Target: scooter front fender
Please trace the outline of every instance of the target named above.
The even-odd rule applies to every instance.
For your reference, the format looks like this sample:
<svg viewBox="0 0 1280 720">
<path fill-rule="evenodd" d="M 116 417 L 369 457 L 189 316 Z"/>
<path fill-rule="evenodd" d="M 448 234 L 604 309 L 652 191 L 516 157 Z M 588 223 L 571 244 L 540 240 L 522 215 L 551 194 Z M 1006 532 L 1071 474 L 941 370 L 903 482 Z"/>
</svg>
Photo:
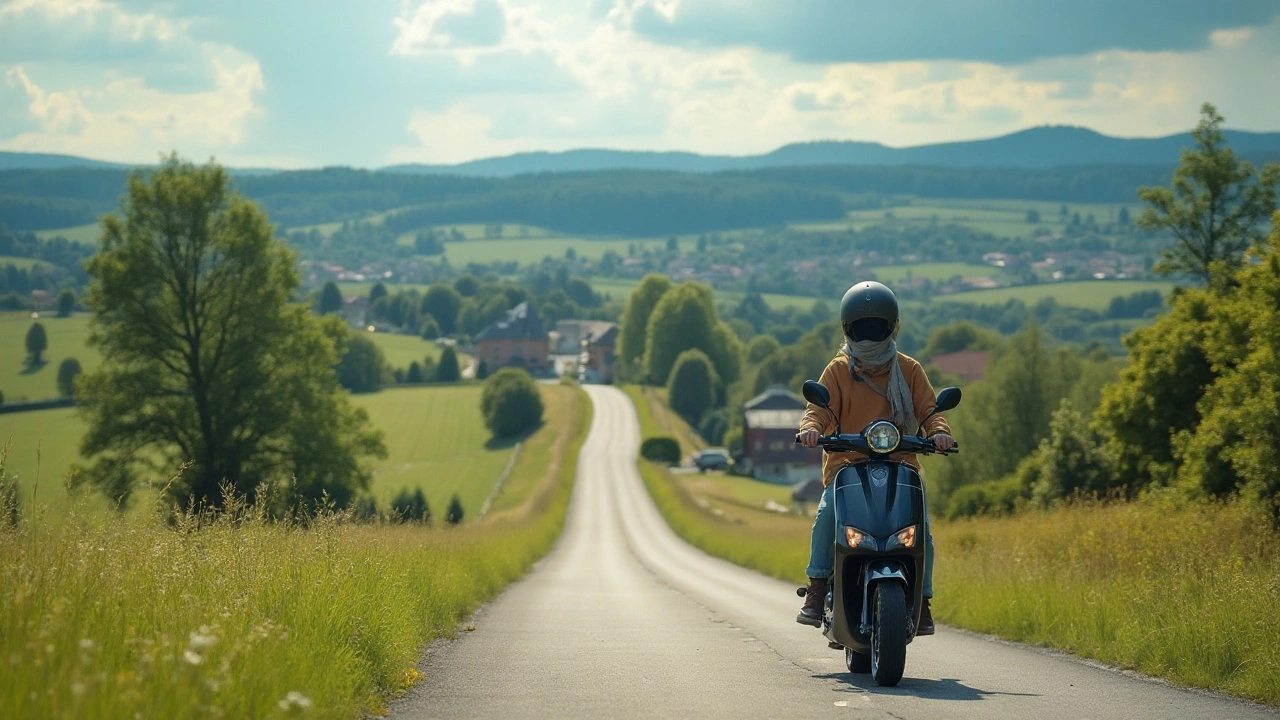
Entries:
<svg viewBox="0 0 1280 720">
<path fill-rule="evenodd" d="M 880 582 L 893 581 L 901 582 L 909 598 L 911 591 L 906 569 L 899 560 L 873 560 L 867 564 L 864 575 L 863 600 L 859 631 L 864 635 L 870 635 L 871 629 L 871 606 L 874 596 L 872 591 L 874 585 Z"/>
</svg>

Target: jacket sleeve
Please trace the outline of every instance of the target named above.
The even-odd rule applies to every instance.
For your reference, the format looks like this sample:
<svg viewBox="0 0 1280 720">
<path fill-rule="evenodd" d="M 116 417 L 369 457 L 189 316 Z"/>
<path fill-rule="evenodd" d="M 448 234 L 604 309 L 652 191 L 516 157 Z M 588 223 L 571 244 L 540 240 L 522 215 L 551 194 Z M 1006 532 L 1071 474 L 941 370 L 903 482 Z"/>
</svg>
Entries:
<svg viewBox="0 0 1280 720">
<path fill-rule="evenodd" d="M 826 409 L 812 403 L 808 403 L 806 411 L 798 428 L 801 433 L 807 430 L 816 430 L 824 435 L 832 433 L 836 427 L 835 416 Z M 825 368 L 819 381 L 827 388 L 831 396 L 830 406 L 834 409 L 840 408 L 841 386 L 838 376 L 839 372 L 838 363 L 833 361 Z"/>
<path fill-rule="evenodd" d="M 922 419 L 934 410 L 936 403 L 936 394 L 922 366 L 917 362 L 913 362 L 911 386 L 915 414 L 918 419 Z M 950 434 L 950 429 L 945 419 L 940 415 L 936 415 L 928 421 L 922 429 L 923 436 L 928 437 L 941 433 Z"/>
</svg>

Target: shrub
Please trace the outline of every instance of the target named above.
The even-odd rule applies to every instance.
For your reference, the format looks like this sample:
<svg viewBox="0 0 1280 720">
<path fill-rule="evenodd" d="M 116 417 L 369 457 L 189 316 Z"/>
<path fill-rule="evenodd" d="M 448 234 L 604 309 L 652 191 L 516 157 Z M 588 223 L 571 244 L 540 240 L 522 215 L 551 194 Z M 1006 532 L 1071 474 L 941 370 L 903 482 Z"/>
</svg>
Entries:
<svg viewBox="0 0 1280 720">
<path fill-rule="evenodd" d="M 424 378 L 421 364 L 416 361 L 412 361 L 409 366 L 405 378 L 405 383 L 424 383 Z"/>
<path fill-rule="evenodd" d="M 57 298 L 57 317 L 62 318 L 70 317 L 76 306 L 76 297 L 74 291 L 67 289 L 61 292 Z"/>
<path fill-rule="evenodd" d="M 81 365 L 76 358 L 66 358 L 61 363 L 58 370 L 56 381 L 59 394 L 64 397 L 73 397 L 75 390 L 75 378 L 82 373 Z"/>
<path fill-rule="evenodd" d="M 689 422 L 696 425 L 708 411 L 714 407 L 716 400 L 716 389 L 719 384 L 719 379 L 707 355 L 700 350 L 692 349 L 680 353 L 673 366 L 667 384 L 669 401 L 672 408 Z"/>
<path fill-rule="evenodd" d="M 419 333 L 422 338 L 428 340 L 434 340 L 441 337 L 441 330 L 438 323 L 434 317 L 429 314 L 427 314 L 420 317 L 419 322 Z"/>
<path fill-rule="evenodd" d="M 543 406 L 540 394 L 533 380 L 525 370 L 514 368 L 503 368 L 485 380 L 481 401 L 481 409 L 486 425 L 495 436 L 504 437 L 517 435 L 536 428 L 542 420 Z"/>
<path fill-rule="evenodd" d="M 353 519 L 359 522 L 373 522 L 377 520 L 379 516 L 376 498 L 372 495 L 361 495 L 352 508 L 352 515 Z"/>
<path fill-rule="evenodd" d="M 456 382 L 461 379 L 461 374 L 456 352 L 452 347 L 446 346 L 442 353 L 437 367 L 436 376 L 436 380 L 443 383 Z"/>
<path fill-rule="evenodd" d="M 640 451 L 642 457 L 650 461 L 669 464 L 678 464 L 681 459 L 681 452 L 679 444 L 674 438 L 663 436 L 646 438 L 642 443 Z"/>
<path fill-rule="evenodd" d="M 419 486 L 411 491 L 407 488 L 403 488 L 392 501 L 391 506 L 393 517 L 402 522 L 414 522 L 429 523 L 431 518 L 430 510 L 425 495 Z"/>
<path fill-rule="evenodd" d="M 447 510 L 446 521 L 449 525 L 456 525 L 462 522 L 465 512 L 459 497 L 455 492 L 451 499 Z"/>
<path fill-rule="evenodd" d="M 729 418 L 726 410 L 719 410 L 706 414 L 698 425 L 698 432 L 707 443 L 713 445 L 721 445 L 729 427 Z"/>
</svg>

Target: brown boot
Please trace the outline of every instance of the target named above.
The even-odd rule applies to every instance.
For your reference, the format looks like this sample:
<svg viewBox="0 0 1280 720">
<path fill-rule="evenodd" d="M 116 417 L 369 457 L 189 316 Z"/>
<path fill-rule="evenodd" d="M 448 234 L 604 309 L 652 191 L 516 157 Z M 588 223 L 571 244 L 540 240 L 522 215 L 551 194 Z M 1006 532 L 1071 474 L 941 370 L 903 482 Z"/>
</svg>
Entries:
<svg viewBox="0 0 1280 720">
<path fill-rule="evenodd" d="M 829 582 L 827 578 L 811 578 L 809 585 L 805 592 L 805 600 L 802 608 L 796 619 L 798 623 L 821 628 L 824 608 Z"/>
<path fill-rule="evenodd" d="M 920 619 L 916 632 L 916 636 L 925 636 L 935 634 L 936 630 L 930 607 L 930 599 L 924 598 Z"/>
</svg>

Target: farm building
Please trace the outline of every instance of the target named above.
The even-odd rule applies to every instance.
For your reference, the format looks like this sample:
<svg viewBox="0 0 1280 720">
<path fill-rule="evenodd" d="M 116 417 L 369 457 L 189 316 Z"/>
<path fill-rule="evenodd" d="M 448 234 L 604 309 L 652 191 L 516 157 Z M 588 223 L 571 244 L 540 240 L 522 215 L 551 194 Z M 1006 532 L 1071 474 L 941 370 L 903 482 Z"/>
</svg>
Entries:
<svg viewBox="0 0 1280 720">
<path fill-rule="evenodd" d="M 782 386 L 773 386 L 744 404 L 743 455 L 748 460 L 752 475 L 759 480 L 777 483 L 794 484 L 821 476 L 821 450 L 801 447 L 795 443 L 795 434 L 808 403 Z"/>
<path fill-rule="evenodd" d="M 617 325 L 608 322 L 585 320 L 561 320 L 549 334 L 550 360 L 557 375 L 572 372 L 587 382 L 609 383 L 613 381 L 615 366 L 615 349 L 618 332 Z"/>
<path fill-rule="evenodd" d="M 474 337 L 477 353 L 477 360 L 485 361 L 490 371 L 505 367 L 522 367 L 534 376 L 546 376 L 552 371 L 549 362 L 549 335 L 542 321 L 534 308 L 525 302 L 508 311 L 505 318 L 483 329 Z"/>
</svg>

